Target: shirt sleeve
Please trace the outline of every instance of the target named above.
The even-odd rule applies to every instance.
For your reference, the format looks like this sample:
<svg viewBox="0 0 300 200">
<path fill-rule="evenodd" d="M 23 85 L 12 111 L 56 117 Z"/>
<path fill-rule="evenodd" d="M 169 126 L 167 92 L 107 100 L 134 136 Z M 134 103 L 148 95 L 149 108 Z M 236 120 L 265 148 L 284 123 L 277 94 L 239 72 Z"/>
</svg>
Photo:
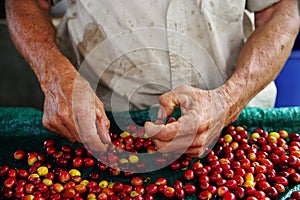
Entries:
<svg viewBox="0 0 300 200">
<path fill-rule="evenodd" d="M 260 11 L 274 4 L 275 3 L 281 1 L 279 0 L 247 0 L 247 2 L 246 7 L 249 11 L 254 12 Z"/>
</svg>

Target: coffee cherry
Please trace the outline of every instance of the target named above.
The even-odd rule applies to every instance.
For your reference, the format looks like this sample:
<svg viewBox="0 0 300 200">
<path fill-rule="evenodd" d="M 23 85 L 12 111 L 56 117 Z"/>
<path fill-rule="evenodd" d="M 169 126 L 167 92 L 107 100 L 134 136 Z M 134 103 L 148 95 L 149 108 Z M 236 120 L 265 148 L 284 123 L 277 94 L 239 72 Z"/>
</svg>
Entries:
<svg viewBox="0 0 300 200">
<path fill-rule="evenodd" d="M 134 186 L 139 186 L 143 185 L 144 182 L 142 178 L 137 176 L 138 177 L 133 177 L 131 180 L 131 184 Z M 157 183 L 161 183 L 159 182 L 164 178 L 160 178 L 162 179 L 158 179 L 160 180 L 155 184 L 160 185 Z"/>
<path fill-rule="evenodd" d="M 245 191 L 243 187 L 238 187 L 234 190 L 234 194 L 235 194 L 237 198 L 242 199 L 245 197 Z"/>
<path fill-rule="evenodd" d="M 187 195 L 190 195 L 195 193 L 196 191 L 196 187 L 194 185 L 190 184 L 186 184 L 184 187 L 184 190 Z"/>
<path fill-rule="evenodd" d="M 1 195 L 7 198 L 37 198 L 54 200 L 71 198 L 76 200 L 87 199 L 154 199 L 160 195 L 170 198 L 182 199 L 197 192 L 198 199 L 214 199 L 217 195 L 223 199 L 272 199 L 284 193 L 286 188 L 291 184 L 298 184 L 300 180 L 299 172 L 300 168 L 300 136 L 295 133 L 288 133 L 284 130 L 267 132 L 262 129 L 257 129 L 251 134 L 249 140 L 247 130 L 241 126 L 229 126 L 224 132 L 224 136 L 220 137 L 216 145 L 203 160 L 194 162 L 190 156 L 183 155 L 170 164 L 170 170 L 183 170 L 182 180 L 170 181 L 169 184 L 164 176 L 152 181 L 150 177 L 133 176 L 134 172 L 130 167 L 139 170 L 147 169 L 147 163 L 136 155 L 141 152 L 158 155 L 154 161 L 158 165 L 165 165 L 169 158 L 172 158 L 173 154 L 159 154 L 152 140 L 147 137 L 144 129 L 138 129 L 134 126 L 130 126 L 127 131 L 119 135 L 110 133 L 113 145 L 107 145 L 107 152 L 99 157 L 99 161 L 94 160 L 91 153 L 86 148 L 81 146 L 73 149 L 71 145 L 66 144 L 59 146 L 52 140 L 45 141 L 43 145 L 46 155 L 30 151 L 27 155 L 28 169 L 16 169 L 5 166 L 0 166 L 0 177 L 4 179 Z M 128 184 L 119 181 L 115 182 L 111 180 L 100 180 L 102 176 L 97 172 L 106 173 L 114 177 L 122 175 L 127 179 L 131 177 Z M 18 163 L 21 158 L 24 151 L 20 149 L 14 152 L 14 158 Z M 85 173 L 81 176 L 80 169 L 90 168 Z M 106 166 L 107 161 L 111 167 Z"/>
<path fill-rule="evenodd" d="M 278 197 L 278 193 L 275 187 L 270 186 L 270 187 L 267 188 L 265 192 L 267 196 L 271 198 L 272 199 L 277 199 Z"/>
<path fill-rule="evenodd" d="M 158 192 L 158 188 L 156 184 L 150 184 L 146 186 L 146 193 L 152 195 L 156 194 Z"/>
<path fill-rule="evenodd" d="M 83 159 L 83 165 L 86 167 L 90 167 L 94 166 L 95 163 L 93 158 L 89 157 L 87 157 Z"/>
<path fill-rule="evenodd" d="M 300 199 L 300 192 L 298 191 L 293 191 L 291 194 L 291 198 L 298 199 Z"/>
<path fill-rule="evenodd" d="M 208 191 L 201 191 L 198 196 L 199 199 L 202 200 L 207 200 L 212 199 L 212 194 Z"/>
<path fill-rule="evenodd" d="M 175 180 L 173 186 L 175 190 L 178 188 L 182 188 L 183 186 L 183 182 L 179 180 Z"/>
<path fill-rule="evenodd" d="M 283 184 L 275 183 L 274 188 L 275 186 L 275 188 L 278 192 L 279 193 L 284 193 L 285 191 L 285 186 L 281 185 Z"/>
<path fill-rule="evenodd" d="M 172 187 L 169 186 L 165 188 L 163 193 L 165 197 L 169 198 L 173 198 L 175 194 L 175 189 Z"/>
<path fill-rule="evenodd" d="M 123 183 L 119 182 L 115 182 L 113 185 L 113 189 L 115 192 L 119 192 L 123 191 L 124 187 Z"/>
<path fill-rule="evenodd" d="M 217 193 L 219 197 L 223 197 L 225 193 L 229 192 L 229 189 L 225 186 L 221 186 L 217 189 Z"/>
<path fill-rule="evenodd" d="M 21 149 L 15 151 L 13 156 L 15 160 L 20 160 L 24 159 L 25 155 L 25 151 Z"/>
<path fill-rule="evenodd" d="M 176 188 L 175 191 L 175 198 L 178 199 L 184 199 L 185 197 L 185 193 L 183 188 Z"/>
<path fill-rule="evenodd" d="M 186 170 L 184 174 L 184 179 L 187 180 L 193 180 L 194 178 L 194 171 L 192 170 Z"/>
<path fill-rule="evenodd" d="M 226 200 L 236 200 L 236 197 L 234 193 L 230 192 L 226 192 L 223 196 L 223 199 Z"/>
<path fill-rule="evenodd" d="M 225 185 L 228 189 L 232 191 L 236 189 L 238 185 L 236 180 L 231 179 L 231 180 L 226 181 Z"/>
<path fill-rule="evenodd" d="M 300 184 L 300 174 L 295 172 L 291 174 L 290 173 L 289 179 L 293 182 L 298 184 L 299 182 Z"/>
<path fill-rule="evenodd" d="M 175 161 L 170 164 L 170 168 L 173 170 L 177 170 L 181 168 L 180 162 L 177 160 Z"/>
</svg>

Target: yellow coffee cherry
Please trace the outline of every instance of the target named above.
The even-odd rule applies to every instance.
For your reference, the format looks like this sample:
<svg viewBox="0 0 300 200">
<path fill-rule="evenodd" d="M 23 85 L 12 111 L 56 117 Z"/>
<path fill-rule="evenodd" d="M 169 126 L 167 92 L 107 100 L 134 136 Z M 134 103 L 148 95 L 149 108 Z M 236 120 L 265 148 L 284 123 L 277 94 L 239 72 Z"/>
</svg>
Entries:
<svg viewBox="0 0 300 200">
<path fill-rule="evenodd" d="M 281 138 L 280 137 L 280 134 L 277 132 L 270 132 L 269 135 L 275 137 L 277 139 Z"/>
<path fill-rule="evenodd" d="M 99 184 L 99 186 L 103 189 L 108 187 L 108 181 L 104 180 L 102 180 Z"/>
<path fill-rule="evenodd" d="M 233 139 L 231 135 L 229 134 L 227 134 L 223 137 L 225 142 L 230 143 L 231 143 Z"/>
<path fill-rule="evenodd" d="M 253 186 L 251 187 L 255 187 L 255 182 L 253 181 L 245 181 L 243 185 L 246 187 Z"/>
<path fill-rule="evenodd" d="M 83 180 L 79 183 L 85 186 L 87 186 L 89 182 L 88 180 Z"/>
<path fill-rule="evenodd" d="M 48 174 L 48 168 L 44 166 L 40 166 L 37 170 L 38 175 L 40 176 L 44 176 Z"/>
<path fill-rule="evenodd" d="M 254 133 L 251 134 L 250 138 L 256 139 L 260 137 L 259 133 L 254 132 Z"/>
<path fill-rule="evenodd" d="M 53 181 L 52 180 L 48 178 L 44 178 L 42 182 L 46 185 L 49 186 L 53 185 Z"/>
<path fill-rule="evenodd" d="M 81 176 L 81 174 L 79 170 L 75 169 L 70 169 L 72 170 L 69 170 L 70 175 L 73 176 Z"/>
<path fill-rule="evenodd" d="M 121 133 L 120 136 L 121 138 L 125 138 L 131 135 L 130 134 L 130 133 L 125 131 Z"/>
<path fill-rule="evenodd" d="M 139 162 L 139 160 L 138 156 L 134 155 L 130 155 L 129 158 L 128 158 L 130 163 L 134 164 L 138 162 Z"/>
</svg>

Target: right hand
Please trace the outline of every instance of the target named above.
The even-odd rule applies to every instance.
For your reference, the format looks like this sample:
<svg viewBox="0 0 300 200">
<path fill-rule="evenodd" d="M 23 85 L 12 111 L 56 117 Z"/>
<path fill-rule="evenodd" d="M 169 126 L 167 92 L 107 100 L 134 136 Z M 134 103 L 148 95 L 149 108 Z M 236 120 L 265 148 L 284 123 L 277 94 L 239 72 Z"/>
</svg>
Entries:
<svg viewBox="0 0 300 200">
<path fill-rule="evenodd" d="M 52 85 L 50 89 L 44 91 L 45 95 L 44 106 L 43 125 L 50 130 L 68 139 L 72 142 L 82 142 L 91 152 L 102 152 L 106 151 L 104 143 L 110 143 L 109 131 L 110 123 L 105 113 L 103 104 L 95 94 L 90 85 L 86 80 L 76 73 L 70 73 L 73 75 L 67 74 L 61 76 L 56 85 Z"/>
</svg>

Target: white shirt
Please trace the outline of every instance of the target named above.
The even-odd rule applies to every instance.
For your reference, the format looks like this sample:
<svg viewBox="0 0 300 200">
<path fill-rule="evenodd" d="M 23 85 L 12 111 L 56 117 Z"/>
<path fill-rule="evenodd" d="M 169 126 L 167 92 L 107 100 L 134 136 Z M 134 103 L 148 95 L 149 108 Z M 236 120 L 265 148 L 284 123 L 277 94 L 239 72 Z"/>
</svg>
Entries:
<svg viewBox="0 0 300 200">
<path fill-rule="evenodd" d="M 157 103 L 160 95 L 182 84 L 186 84 L 203 89 L 212 89 L 220 86 L 225 83 L 232 74 L 234 70 L 238 54 L 245 38 L 245 20 L 244 15 L 246 7 L 253 11 L 261 10 L 279 0 L 225 0 L 219 1 L 207 0 L 85 0 L 69 1 L 69 7 L 58 29 L 58 35 L 57 39 L 61 49 L 74 63 L 85 78 L 89 80 L 104 104 L 107 110 L 119 111 L 148 108 Z M 268 105 L 273 103 L 276 96 L 273 85 L 273 96 L 269 94 Z"/>
</svg>

